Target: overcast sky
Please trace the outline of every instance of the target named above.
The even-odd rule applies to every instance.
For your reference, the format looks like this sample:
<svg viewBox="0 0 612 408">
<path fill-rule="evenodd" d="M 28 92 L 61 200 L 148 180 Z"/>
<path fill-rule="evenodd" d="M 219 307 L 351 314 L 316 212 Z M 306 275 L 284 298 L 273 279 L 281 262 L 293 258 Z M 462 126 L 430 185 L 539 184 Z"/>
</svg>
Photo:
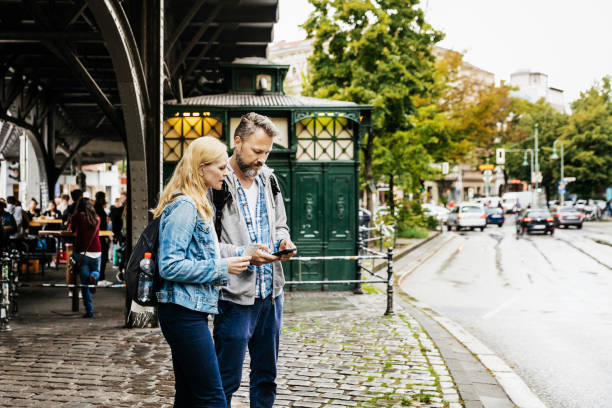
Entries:
<svg viewBox="0 0 612 408">
<path fill-rule="evenodd" d="M 465 51 L 466 60 L 479 67 L 494 73 L 497 80 L 508 80 L 513 71 L 529 69 L 546 73 L 549 77 L 549 86 L 564 89 L 566 102 L 571 102 L 596 81 L 607 75 L 612 75 L 612 0 L 422 0 L 421 5 L 426 13 L 426 19 L 433 27 L 446 33 L 446 37 L 439 45 L 459 51 Z M 306 32 L 296 27 L 304 21 L 312 8 L 307 0 L 280 0 L 280 19 L 275 29 L 275 41 L 304 39 Z"/>
</svg>

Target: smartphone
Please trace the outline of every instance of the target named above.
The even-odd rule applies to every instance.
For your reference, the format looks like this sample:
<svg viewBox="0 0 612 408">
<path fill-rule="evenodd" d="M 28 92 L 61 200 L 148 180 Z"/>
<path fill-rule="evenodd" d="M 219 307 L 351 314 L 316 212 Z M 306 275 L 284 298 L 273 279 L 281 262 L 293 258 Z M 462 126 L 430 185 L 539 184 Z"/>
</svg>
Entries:
<svg viewBox="0 0 612 408">
<path fill-rule="evenodd" d="M 297 248 L 289 248 L 291 249 L 287 249 L 271 254 L 274 256 L 280 257 L 280 256 L 294 252 L 298 251 L 297 250 Z"/>
<path fill-rule="evenodd" d="M 261 245 L 261 244 L 254 243 L 256 244 L 250 243 L 252 244 L 248 244 L 247 248 L 244 251 L 242 255 L 245 256 L 252 256 L 260 249 Z"/>
</svg>

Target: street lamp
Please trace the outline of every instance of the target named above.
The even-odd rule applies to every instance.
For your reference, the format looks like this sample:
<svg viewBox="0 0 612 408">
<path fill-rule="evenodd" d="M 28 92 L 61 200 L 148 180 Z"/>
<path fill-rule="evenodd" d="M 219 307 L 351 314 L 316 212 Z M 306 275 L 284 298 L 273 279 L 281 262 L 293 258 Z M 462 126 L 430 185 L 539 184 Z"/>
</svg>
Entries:
<svg viewBox="0 0 612 408">
<path fill-rule="evenodd" d="M 524 152 L 524 157 L 523 166 L 527 166 L 527 153 L 531 154 L 530 155 L 530 189 L 532 192 L 532 203 L 535 204 L 535 202 L 533 199 L 533 195 L 535 191 L 531 185 L 532 184 L 534 183 L 536 175 L 534 173 L 534 151 L 531 149 L 525 149 Z"/>
<path fill-rule="evenodd" d="M 530 166 L 530 184 L 534 182 L 534 151 L 531 149 L 524 149 L 524 157 L 523 166 L 531 165 Z M 530 155 L 530 161 L 528 164 L 527 157 L 527 153 L 531 154 Z"/>
<path fill-rule="evenodd" d="M 550 159 L 555 160 L 559 158 L 557 154 L 556 147 L 557 143 L 559 143 L 561 148 L 560 149 L 561 154 L 560 159 L 561 157 L 560 164 L 560 183 L 559 188 L 563 183 L 565 189 L 564 172 L 564 146 L 561 140 L 558 139 L 553 142 L 553 152 Z M 559 193 L 560 197 L 560 205 L 563 205 L 564 199 L 564 193 Z"/>
</svg>

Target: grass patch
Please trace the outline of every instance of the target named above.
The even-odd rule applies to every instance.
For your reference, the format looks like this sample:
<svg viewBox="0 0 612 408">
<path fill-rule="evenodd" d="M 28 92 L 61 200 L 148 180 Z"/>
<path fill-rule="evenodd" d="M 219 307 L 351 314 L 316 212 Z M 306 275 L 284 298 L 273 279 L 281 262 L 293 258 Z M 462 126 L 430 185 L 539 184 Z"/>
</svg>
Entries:
<svg viewBox="0 0 612 408">
<path fill-rule="evenodd" d="M 398 236 L 402 238 L 414 238 L 421 239 L 425 238 L 429 235 L 428 231 L 424 228 L 419 227 L 415 226 L 408 226 L 400 228 L 398 232 Z"/>
<path fill-rule="evenodd" d="M 361 287 L 364 292 L 368 294 L 375 294 L 384 293 L 373 286 L 374 285 L 368 284 L 362 284 Z"/>
</svg>

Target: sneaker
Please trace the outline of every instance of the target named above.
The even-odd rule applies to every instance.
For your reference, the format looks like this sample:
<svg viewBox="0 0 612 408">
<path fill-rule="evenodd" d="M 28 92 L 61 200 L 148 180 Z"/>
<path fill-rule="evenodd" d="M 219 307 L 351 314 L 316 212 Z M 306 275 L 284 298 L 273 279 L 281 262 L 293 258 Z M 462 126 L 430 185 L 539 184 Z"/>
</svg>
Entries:
<svg viewBox="0 0 612 408">
<path fill-rule="evenodd" d="M 97 281 L 96 280 L 91 274 L 89 277 L 89 285 L 97 285 Z M 91 294 L 95 294 L 96 292 L 96 287 L 92 287 L 94 288 L 89 288 Z"/>
<path fill-rule="evenodd" d="M 106 280 L 100 280 L 99 282 L 98 280 L 97 286 L 102 287 L 108 287 L 113 285 L 113 282 Z"/>
<path fill-rule="evenodd" d="M 91 313 L 86 313 L 82 315 L 82 318 L 92 318 L 93 316 L 93 314 Z"/>
<path fill-rule="evenodd" d="M 124 279 L 124 275 L 122 271 L 119 271 L 116 275 L 116 281 L 120 283 L 123 283 Z"/>
<path fill-rule="evenodd" d="M 82 299 L 82 292 L 80 291 L 79 290 L 78 295 L 79 299 Z M 71 298 L 72 296 L 72 292 L 68 292 L 67 297 Z"/>
</svg>

